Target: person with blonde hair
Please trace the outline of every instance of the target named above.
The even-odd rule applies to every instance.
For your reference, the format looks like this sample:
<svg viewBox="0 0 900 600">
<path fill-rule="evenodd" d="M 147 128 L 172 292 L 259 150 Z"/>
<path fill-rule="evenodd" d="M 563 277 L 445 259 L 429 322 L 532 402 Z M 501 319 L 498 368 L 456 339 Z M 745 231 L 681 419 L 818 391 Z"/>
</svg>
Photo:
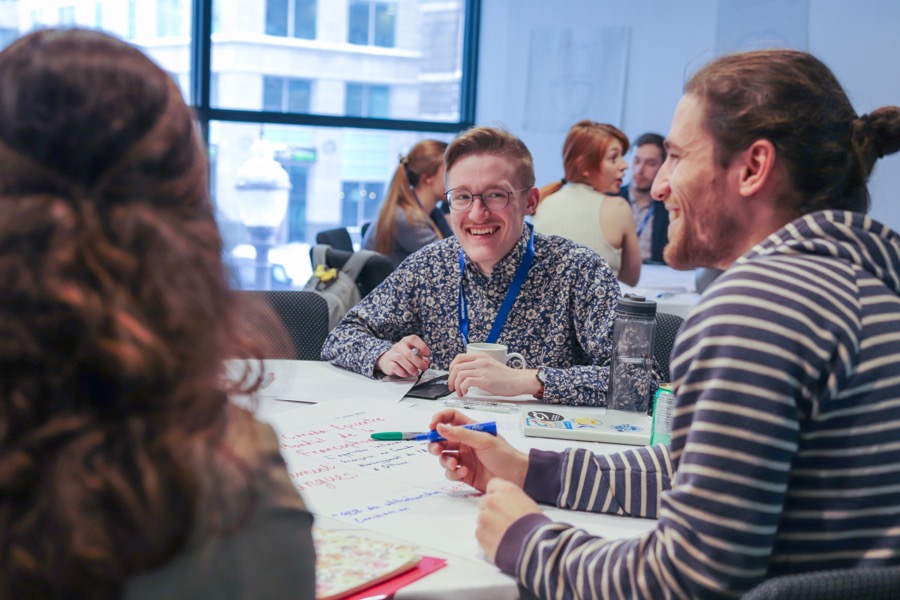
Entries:
<svg viewBox="0 0 900 600">
<path fill-rule="evenodd" d="M 624 157 L 629 147 L 628 137 L 614 126 L 583 119 L 570 128 L 563 146 L 564 180 L 541 188 L 542 198 L 532 219 L 536 231 L 549 235 L 559 235 L 588 247 L 600 254 L 609 264 L 619 280 L 629 285 L 636 285 L 640 276 L 641 254 L 631 209 L 627 201 L 616 195 L 620 190 L 627 165 Z"/>
<path fill-rule="evenodd" d="M 443 214 L 436 206 L 444 197 L 444 173 L 443 154 L 448 144 L 437 140 L 423 140 L 414 145 L 408 154 L 401 157 L 376 221 L 370 226 L 362 242 L 362 249 L 374 250 L 390 257 L 395 268 L 408 256 L 431 242 L 451 236 L 452 232 Z"/>
<path fill-rule="evenodd" d="M 261 355 L 238 318 L 236 294 L 230 290 L 222 262 L 222 243 L 209 194 L 208 161 L 192 114 L 171 77 L 134 46 L 97 31 L 44 29 L 16 40 L 0 54 L 0 359 L 0 598 L 315 598 L 312 517 L 289 478 L 273 430 L 228 399 L 231 393 L 251 394 L 261 383 L 249 370 L 239 383 L 225 383 L 224 359 Z"/>
</svg>

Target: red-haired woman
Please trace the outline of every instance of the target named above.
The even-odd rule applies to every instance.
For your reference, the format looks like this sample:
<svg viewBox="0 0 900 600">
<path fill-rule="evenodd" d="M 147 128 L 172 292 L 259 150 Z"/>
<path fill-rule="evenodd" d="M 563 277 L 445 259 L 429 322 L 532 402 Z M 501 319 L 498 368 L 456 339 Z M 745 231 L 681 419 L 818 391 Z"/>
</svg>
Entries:
<svg viewBox="0 0 900 600">
<path fill-rule="evenodd" d="M 545 234 L 559 235 L 595 250 L 605 259 L 619 280 L 629 285 L 638 284 L 641 267 L 641 254 L 631 208 L 625 199 L 614 195 L 619 191 L 627 164 L 624 157 L 629 147 L 628 137 L 614 126 L 583 119 L 571 127 L 563 146 L 564 180 L 541 188 L 542 199 L 533 218 L 535 230 Z"/>
</svg>

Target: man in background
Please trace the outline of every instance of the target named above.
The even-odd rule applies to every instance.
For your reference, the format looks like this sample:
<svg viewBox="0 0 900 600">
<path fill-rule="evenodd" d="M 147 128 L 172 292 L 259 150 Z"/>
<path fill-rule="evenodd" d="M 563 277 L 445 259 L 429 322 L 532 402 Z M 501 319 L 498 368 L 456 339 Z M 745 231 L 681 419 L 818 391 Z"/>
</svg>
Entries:
<svg viewBox="0 0 900 600">
<path fill-rule="evenodd" d="M 630 184 L 622 187 L 619 194 L 631 203 L 641 251 L 642 262 L 663 263 L 663 250 L 668 241 L 667 231 L 669 220 L 664 204 L 653 201 L 650 193 L 655 177 L 666 158 L 666 151 L 663 137 L 655 133 L 645 133 L 637 138 L 634 145 L 635 150 L 632 166 L 632 180 Z"/>
</svg>

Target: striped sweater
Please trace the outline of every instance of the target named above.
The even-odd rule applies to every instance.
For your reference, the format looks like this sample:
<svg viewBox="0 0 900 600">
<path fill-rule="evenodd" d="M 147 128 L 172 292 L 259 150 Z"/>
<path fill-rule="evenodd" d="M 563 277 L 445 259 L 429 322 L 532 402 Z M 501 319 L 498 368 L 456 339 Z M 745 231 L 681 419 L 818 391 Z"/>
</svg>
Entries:
<svg viewBox="0 0 900 600">
<path fill-rule="evenodd" d="M 659 519 L 656 527 L 638 538 L 606 540 L 535 514 L 521 518 L 505 533 L 498 552 L 497 564 L 542 598 L 736 598 L 767 577 L 822 569 L 900 564 L 900 235 L 862 215 L 825 210 L 793 221 L 745 254 L 712 285 L 683 326 L 673 351 L 672 372 L 677 401 L 671 445 L 632 449 L 604 457 L 578 448 L 562 453 L 532 451 L 525 488 L 534 499 L 567 508 Z"/>
</svg>

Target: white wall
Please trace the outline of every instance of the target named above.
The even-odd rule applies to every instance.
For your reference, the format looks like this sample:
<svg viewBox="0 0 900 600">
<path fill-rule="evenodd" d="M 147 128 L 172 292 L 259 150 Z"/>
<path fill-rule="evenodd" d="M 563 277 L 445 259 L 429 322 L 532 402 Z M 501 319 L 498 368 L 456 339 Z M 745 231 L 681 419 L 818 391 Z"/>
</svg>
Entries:
<svg viewBox="0 0 900 600">
<path fill-rule="evenodd" d="M 599 0 L 482 0 L 482 10 L 477 115 L 478 124 L 500 124 L 522 138 L 534 154 L 538 186 L 562 177 L 561 152 L 565 131 L 553 133 L 524 131 L 523 124 L 528 75 L 529 36 L 533 30 L 569 27 L 587 31 L 597 27 L 628 27 L 631 31 L 623 120 L 617 124 L 631 139 L 648 130 L 666 134 L 685 79 L 697 68 L 715 56 L 717 0 L 642 0 L 638 2 Z M 900 3 L 895 0 L 809 0 L 808 48 L 833 69 L 860 115 L 882 105 L 900 105 Z M 869 186 L 873 198 L 871 215 L 900 231 L 900 154 L 879 161 Z M 771 11 L 772 1 L 757 0 L 765 10 Z"/>
</svg>

